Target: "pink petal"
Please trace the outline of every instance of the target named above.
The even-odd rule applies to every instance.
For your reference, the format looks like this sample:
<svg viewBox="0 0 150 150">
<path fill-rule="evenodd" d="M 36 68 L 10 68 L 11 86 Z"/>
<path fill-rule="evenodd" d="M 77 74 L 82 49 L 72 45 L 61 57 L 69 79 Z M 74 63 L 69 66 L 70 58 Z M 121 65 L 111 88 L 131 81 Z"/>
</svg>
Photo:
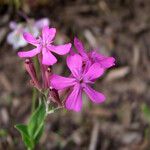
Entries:
<svg viewBox="0 0 150 150">
<path fill-rule="evenodd" d="M 115 65 L 115 59 L 112 57 L 108 57 L 98 53 L 96 51 L 92 51 L 90 54 L 90 56 L 93 60 L 95 62 L 99 63 L 101 66 L 102 67 L 106 69 L 111 67 Z"/>
<path fill-rule="evenodd" d="M 69 52 L 71 47 L 71 43 L 68 44 L 57 46 L 52 45 L 48 46 L 48 49 L 51 50 L 51 51 L 56 53 L 60 55 L 64 55 L 68 53 Z"/>
<path fill-rule="evenodd" d="M 32 34 L 26 32 L 22 34 L 24 35 L 23 36 L 26 41 L 31 44 L 36 45 L 38 44 L 37 40 L 32 36 Z"/>
<path fill-rule="evenodd" d="M 75 52 L 72 47 L 69 52 L 69 55 L 74 55 L 75 53 Z"/>
<path fill-rule="evenodd" d="M 89 52 L 90 57 L 92 57 L 92 58 L 100 61 L 101 60 L 105 59 L 107 57 L 99 53 L 95 50 L 91 50 L 93 51 Z"/>
<path fill-rule="evenodd" d="M 59 90 L 72 86 L 76 83 L 74 78 L 68 78 L 57 75 L 52 75 L 50 79 L 51 85 L 53 87 L 58 90 Z"/>
<path fill-rule="evenodd" d="M 23 58 L 26 57 L 24 58 L 29 57 L 33 57 L 39 53 L 40 53 L 41 49 L 40 51 L 40 48 L 36 48 L 34 49 L 29 51 L 19 52 L 18 51 L 18 56 L 22 58 Z"/>
<path fill-rule="evenodd" d="M 67 65 L 72 73 L 74 77 L 79 78 L 80 78 L 82 71 L 82 57 L 80 55 L 76 54 L 72 55 L 71 55 L 67 57 Z"/>
<path fill-rule="evenodd" d="M 43 56 L 42 60 L 42 64 L 47 65 L 52 65 L 56 63 L 57 61 L 57 60 L 53 54 L 52 56 L 52 53 L 48 50 L 45 48 L 43 48 L 42 51 Z"/>
<path fill-rule="evenodd" d="M 108 68 L 109 68 L 115 65 L 115 59 L 112 57 L 106 57 L 106 58 L 100 61 L 99 62 L 102 67 L 107 69 Z"/>
<path fill-rule="evenodd" d="M 104 72 L 104 68 L 100 67 L 99 63 L 95 63 L 91 66 L 90 66 L 86 74 L 84 75 L 85 79 L 89 80 L 90 81 L 91 81 L 100 77 Z"/>
<path fill-rule="evenodd" d="M 85 55 L 85 52 L 84 47 L 82 43 L 79 39 L 75 37 L 74 40 L 74 44 L 76 49 L 78 50 L 79 54 L 84 55 Z"/>
<path fill-rule="evenodd" d="M 46 27 L 43 27 L 42 31 L 42 35 L 43 41 L 46 41 L 51 42 L 55 36 L 56 32 L 56 29 L 54 28 L 49 28 L 48 26 L 44 26 Z"/>
<path fill-rule="evenodd" d="M 67 109 L 77 111 L 77 112 L 81 111 L 82 105 L 82 92 L 80 88 L 80 85 L 78 84 L 76 84 L 73 89 L 73 90 L 66 100 L 66 101 L 65 105 Z"/>
<path fill-rule="evenodd" d="M 93 63 L 89 60 L 88 60 L 84 62 L 85 66 L 84 64 L 83 70 L 83 74 L 86 74 Z"/>
<path fill-rule="evenodd" d="M 41 18 L 43 19 L 38 19 L 40 20 L 36 21 L 35 26 L 36 26 L 40 29 L 44 27 L 42 26 L 49 26 L 50 22 L 48 18 Z"/>
<path fill-rule="evenodd" d="M 88 54 L 86 52 L 84 47 L 82 43 L 79 39 L 75 37 L 74 40 L 74 44 L 79 54 L 83 57 L 83 61 L 87 61 L 89 58 L 88 59 Z"/>
<path fill-rule="evenodd" d="M 84 90 L 85 92 L 94 103 L 103 103 L 101 102 L 105 101 L 105 96 L 101 93 L 96 91 L 89 86 L 87 86 L 89 85 L 85 86 Z"/>
</svg>

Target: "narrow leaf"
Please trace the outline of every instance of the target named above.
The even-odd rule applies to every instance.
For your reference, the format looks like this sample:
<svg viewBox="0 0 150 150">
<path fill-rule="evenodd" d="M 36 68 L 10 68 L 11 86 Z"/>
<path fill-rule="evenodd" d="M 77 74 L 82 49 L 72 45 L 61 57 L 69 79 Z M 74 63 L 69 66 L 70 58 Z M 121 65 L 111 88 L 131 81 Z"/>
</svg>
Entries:
<svg viewBox="0 0 150 150">
<path fill-rule="evenodd" d="M 27 126 L 22 124 L 19 124 L 14 127 L 21 133 L 22 139 L 26 146 L 31 148 L 31 150 L 34 146 L 34 143 L 33 142 L 30 138 L 29 134 L 28 133 L 28 127 Z"/>
<path fill-rule="evenodd" d="M 43 123 L 44 125 L 44 121 L 46 116 L 46 111 L 45 104 L 43 103 L 41 103 L 37 109 L 35 111 L 31 117 L 29 121 L 28 127 L 28 131 L 30 136 L 31 137 L 35 138 L 38 131 L 40 131 L 39 127 L 40 129 Z"/>
<path fill-rule="evenodd" d="M 34 136 L 34 138 L 35 144 L 39 142 L 39 140 L 41 137 L 43 133 L 44 129 L 44 123 L 40 125 Z"/>
</svg>

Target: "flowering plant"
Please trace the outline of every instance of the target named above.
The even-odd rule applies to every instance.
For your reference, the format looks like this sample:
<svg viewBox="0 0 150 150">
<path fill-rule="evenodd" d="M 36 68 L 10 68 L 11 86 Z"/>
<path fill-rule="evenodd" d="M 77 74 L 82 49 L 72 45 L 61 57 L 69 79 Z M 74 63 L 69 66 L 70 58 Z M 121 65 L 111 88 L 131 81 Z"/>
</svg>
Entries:
<svg viewBox="0 0 150 150">
<path fill-rule="evenodd" d="M 31 84 L 39 91 L 41 95 L 40 100 L 40 104 L 32 115 L 27 125 L 16 125 L 16 128 L 21 132 L 23 140 L 26 145 L 30 150 L 34 149 L 35 145 L 39 140 L 43 132 L 44 126 L 44 121 L 47 115 L 51 113 L 60 108 L 65 108 L 69 110 L 81 111 L 82 107 L 82 94 L 84 91 L 91 101 L 95 103 L 101 103 L 105 101 L 105 95 L 93 89 L 93 86 L 96 80 L 104 74 L 105 70 L 115 65 L 115 59 L 112 57 L 107 57 L 100 54 L 94 50 L 87 53 L 82 43 L 79 39 L 75 38 L 74 40 L 74 44 L 78 52 L 74 52 L 71 48 L 71 42 L 63 45 L 56 46 L 52 44 L 56 33 L 56 28 L 50 28 L 47 26 L 42 27 L 42 35 L 36 38 L 32 34 L 25 32 L 23 35 L 24 39 L 29 43 L 35 46 L 35 48 L 31 50 L 27 51 L 22 51 L 18 52 L 18 56 L 25 59 L 25 67 L 31 78 Z M 57 60 L 53 53 L 57 54 L 62 55 L 68 54 L 66 61 L 68 67 L 71 73 L 69 77 L 63 77 L 59 75 L 53 74 L 52 67 L 57 61 Z M 41 79 L 39 79 L 39 73 L 37 76 L 35 65 L 31 58 L 36 57 L 40 66 Z M 61 98 L 63 93 L 66 93 L 66 98 L 62 100 Z M 54 107 L 51 107 L 51 103 L 55 103 Z"/>
<path fill-rule="evenodd" d="M 25 32 L 29 32 L 33 34 L 36 38 L 39 34 L 43 26 L 47 26 L 50 25 L 50 22 L 48 18 L 42 18 L 36 21 L 33 19 L 25 19 L 28 21 L 19 23 L 13 22 L 15 21 L 10 22 L 9 26 L 12 31 L 12 32 L 9 33 L 7 37 L 7 42 L 11 45 L 12 45 L 14 50 L 18 50 L 18 49 L 27 45 L 28 44 L 26 40 L 23 37 L 23 33 Z"/>
</svg>

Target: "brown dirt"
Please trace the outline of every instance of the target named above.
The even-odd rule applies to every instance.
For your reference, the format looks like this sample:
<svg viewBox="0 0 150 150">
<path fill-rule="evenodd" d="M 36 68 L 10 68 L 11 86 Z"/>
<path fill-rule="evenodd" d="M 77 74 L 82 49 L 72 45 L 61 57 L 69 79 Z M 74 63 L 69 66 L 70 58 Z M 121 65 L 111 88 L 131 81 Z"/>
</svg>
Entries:
<svg viewBox="0 0 150 150">
<path fill-rule="evenodd" d="M 147 122 L 143 117 L 141 110 L 142 103 L 150 104 L 150 41 L 150 17 L 149 13 L 150 7 L 150 0 L 105 0 L 75 0 L 59 0 L 46 2 L 46 0 L 42 2 L 37 1 L 32 4 L 24 3 L 21 7 L 21 11 L 25 12 L 28 16 L 35 18 L 40 18 L 44 16 L 49 17 L 53 26 L 58 27 L 58 35 L 55 41 L 58 41 L 60 36 L 64 36 L 66 41 L 76 36 L 85 42 L 87 49 L 90 47 L 95 48 L 99 47 L 101 53 L 116 57 L 116 66 L 105 73 L 104 77 L 96 83 L 95 89 L 102 91 L 107 97 L 107 101 L 103 104 L 98 106 L 90 103 L 84 96 L 84 110 L 80 113 L 60 111 L 48 117 L 45 132 L 40 143 L 36 149 L 42 150 L 88 150 L 149 150 L 150 144 L 148 137 L 144 133 L 149 130 L 149 126 Z M 22 17 L 16 12 L 7 3 L 0 6 L 0 36 L 5 29 L 7 33 L 0 37 L 0 150 L 21 150 L 25 149 L 20 136 L 14 127 L 15 123 L 21 123 L 26 122 L 31 109 L 32 88 L 28 85 L 29 78 L 23 67 L 23 62 L 17 57 L 16 53 L 11 46 L 6 43 L 6 35 L 9 31 L 8 24 L 11 20 L 22 21 Z M 62 70 L 61 61 L 55 65 L 56 72 L 65 74 L 67 72 Z M 63 68 L 65 68 L 65 62 L 63 62 Z"/>
</svg>

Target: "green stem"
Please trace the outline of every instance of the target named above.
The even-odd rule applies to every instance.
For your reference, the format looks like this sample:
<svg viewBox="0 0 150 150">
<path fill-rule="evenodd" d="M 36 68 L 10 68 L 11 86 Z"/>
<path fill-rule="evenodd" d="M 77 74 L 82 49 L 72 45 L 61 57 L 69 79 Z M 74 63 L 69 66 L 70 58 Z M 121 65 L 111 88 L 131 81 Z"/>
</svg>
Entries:
<svg viewBox="0 0 150 150">
<path fill-rule="evenodd" d="M 37 93 L 38 94 L 36 89 L 34 88 L 33 88 L 32 101 L 32 112 L 34 112 L 35 108 L 36 101 L 37 97 Z"/>
<path fill-rule="evenodd" d="M 38 94 L 38 93 L 36 88 L 33 88 L 32 97 L 32 112 L 34 112 L 35 108 L 36 101 Z M 33 60 L 35 65 L 35 69 L 37 74 L 39 73 L 39 68 L 38 59 L 36 56 Z"/>
<path fill-rule="evenodd" d="M 39 76 L 40 70 L 40 66 L 38 60 L 37 56 L 36 58 L 35 56 L 33 60 L 34 62 L 37 75 L 38 78 Z"/>
</svg>

